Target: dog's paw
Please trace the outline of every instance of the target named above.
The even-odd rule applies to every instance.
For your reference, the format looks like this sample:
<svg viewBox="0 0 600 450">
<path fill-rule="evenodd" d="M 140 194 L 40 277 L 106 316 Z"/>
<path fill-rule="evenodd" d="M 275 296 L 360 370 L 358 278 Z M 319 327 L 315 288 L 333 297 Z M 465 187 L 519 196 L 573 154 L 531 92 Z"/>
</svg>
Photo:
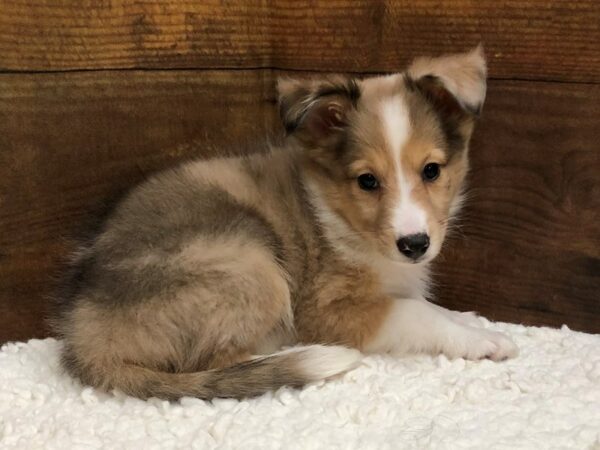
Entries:
<svg viewBox="0 0 600 450">
<path fill-rule="evenodd" d="M 519 354 L 518 348 L 514 342 L 507 336 L 501 333 L 483 329 L 470 327 L 461 327 L 461 329 L 454 338 L 450 340 L 449 345 L 444 349 L 444 353 L 451 358 L 462 358 L 470 360 L 489 359 L 496 361 L 500 361 L 515 357 Z"/>
</svg>

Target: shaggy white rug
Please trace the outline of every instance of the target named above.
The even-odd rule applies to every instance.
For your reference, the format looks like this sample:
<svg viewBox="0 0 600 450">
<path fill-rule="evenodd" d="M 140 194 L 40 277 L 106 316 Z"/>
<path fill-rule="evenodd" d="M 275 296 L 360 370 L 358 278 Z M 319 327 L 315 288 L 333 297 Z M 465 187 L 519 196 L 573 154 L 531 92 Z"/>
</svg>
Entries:
<svg viewBox="0 0 600 450">
<path fill-rule="evenodd" d="M 59 342 L 51 339 L 5 344 L 0 351 L 0 447 L 10 449 L 82 449 L 105 448 L 116 449 L 215 448 L 264 449 L 276 448 L 295 449 L 455 449 L 460 448 L 495 449 L 600 448 L 600 336 L 574 332 L 565 327 L 560 330 L 486 322 L 486 326 L 509 333 L 520 347 L 522 353 L 517 359 L 499 363 L 489 361 L 471 362 L 424 356 L 399 359 L 383 356 L 365 357 L 362 365 L 339 379 L 306 387 L 302 390 L 285 389 L 247 401 L 219 400 L 208 402 L 187 398 L 172 404 L 158 400 L 142 401 L 119 394 L 104 394 L 82 386 L 62 373 L 58 364 Z"/>
</svg>

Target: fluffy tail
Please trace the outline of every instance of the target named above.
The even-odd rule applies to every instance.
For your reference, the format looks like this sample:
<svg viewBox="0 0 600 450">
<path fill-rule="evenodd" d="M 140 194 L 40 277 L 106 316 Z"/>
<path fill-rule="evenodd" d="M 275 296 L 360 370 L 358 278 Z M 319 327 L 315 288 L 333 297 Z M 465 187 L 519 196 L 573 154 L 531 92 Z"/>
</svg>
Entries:
<svg viewBox="0 0 600 450">
<path fill-rule="evenodd" d="M 209 399 L 217 397 L 234 398 L 241 398 L 257 396 L 283 386 L 299 387 L 311 382 L 331 377 L 356 367 L 361 355 L 359 351 L 339 346 L 330 346 L 312 345 L 304 347 L 298 347 L 254 359 L 226 368 L 190 373 L 176 373 L 162 372 L 139 366 L 124 364 L 109 372 L 104 370 L 104 380 L 100 384 L 105 388 L 116 388 L 130 395 L 142 398 L 156 397 L 169 400 L 176 400 L 185 396 Z"/>
</svg>

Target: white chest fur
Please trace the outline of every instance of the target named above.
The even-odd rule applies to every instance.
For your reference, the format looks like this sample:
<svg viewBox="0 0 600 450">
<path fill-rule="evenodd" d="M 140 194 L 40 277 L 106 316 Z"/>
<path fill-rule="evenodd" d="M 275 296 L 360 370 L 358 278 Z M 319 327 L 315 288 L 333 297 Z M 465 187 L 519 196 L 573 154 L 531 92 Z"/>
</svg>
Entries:
<svg viewBox="0 0 600 450">
<path fill-rule="evenodd" d="M 370 264 L 372 268 L 378 275 L 380 279 L 382 287 L 385 293 L 395 298 L 409 298 L 420 299 L 426 296 L 429 285 L 429 270 L 428 265 L 421 265 L 402 263 L 378 258 Z"/>
</svg>

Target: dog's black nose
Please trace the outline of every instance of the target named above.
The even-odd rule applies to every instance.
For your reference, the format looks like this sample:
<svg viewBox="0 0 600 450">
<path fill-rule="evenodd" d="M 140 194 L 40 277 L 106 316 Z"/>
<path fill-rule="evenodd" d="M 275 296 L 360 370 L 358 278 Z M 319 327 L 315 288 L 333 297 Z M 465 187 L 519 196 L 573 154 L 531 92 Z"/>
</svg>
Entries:
<svg viewBox="0 0 600 450">
<path fill-rule="evenodd" d="M 424 254 L 427 250 L 430 244 L 429 237 L 426 233 L 420 233 L 402 237 L 397 240 L 397 246 L 400 252 L 407 257 L 416 260 Z"/>
</svg>

